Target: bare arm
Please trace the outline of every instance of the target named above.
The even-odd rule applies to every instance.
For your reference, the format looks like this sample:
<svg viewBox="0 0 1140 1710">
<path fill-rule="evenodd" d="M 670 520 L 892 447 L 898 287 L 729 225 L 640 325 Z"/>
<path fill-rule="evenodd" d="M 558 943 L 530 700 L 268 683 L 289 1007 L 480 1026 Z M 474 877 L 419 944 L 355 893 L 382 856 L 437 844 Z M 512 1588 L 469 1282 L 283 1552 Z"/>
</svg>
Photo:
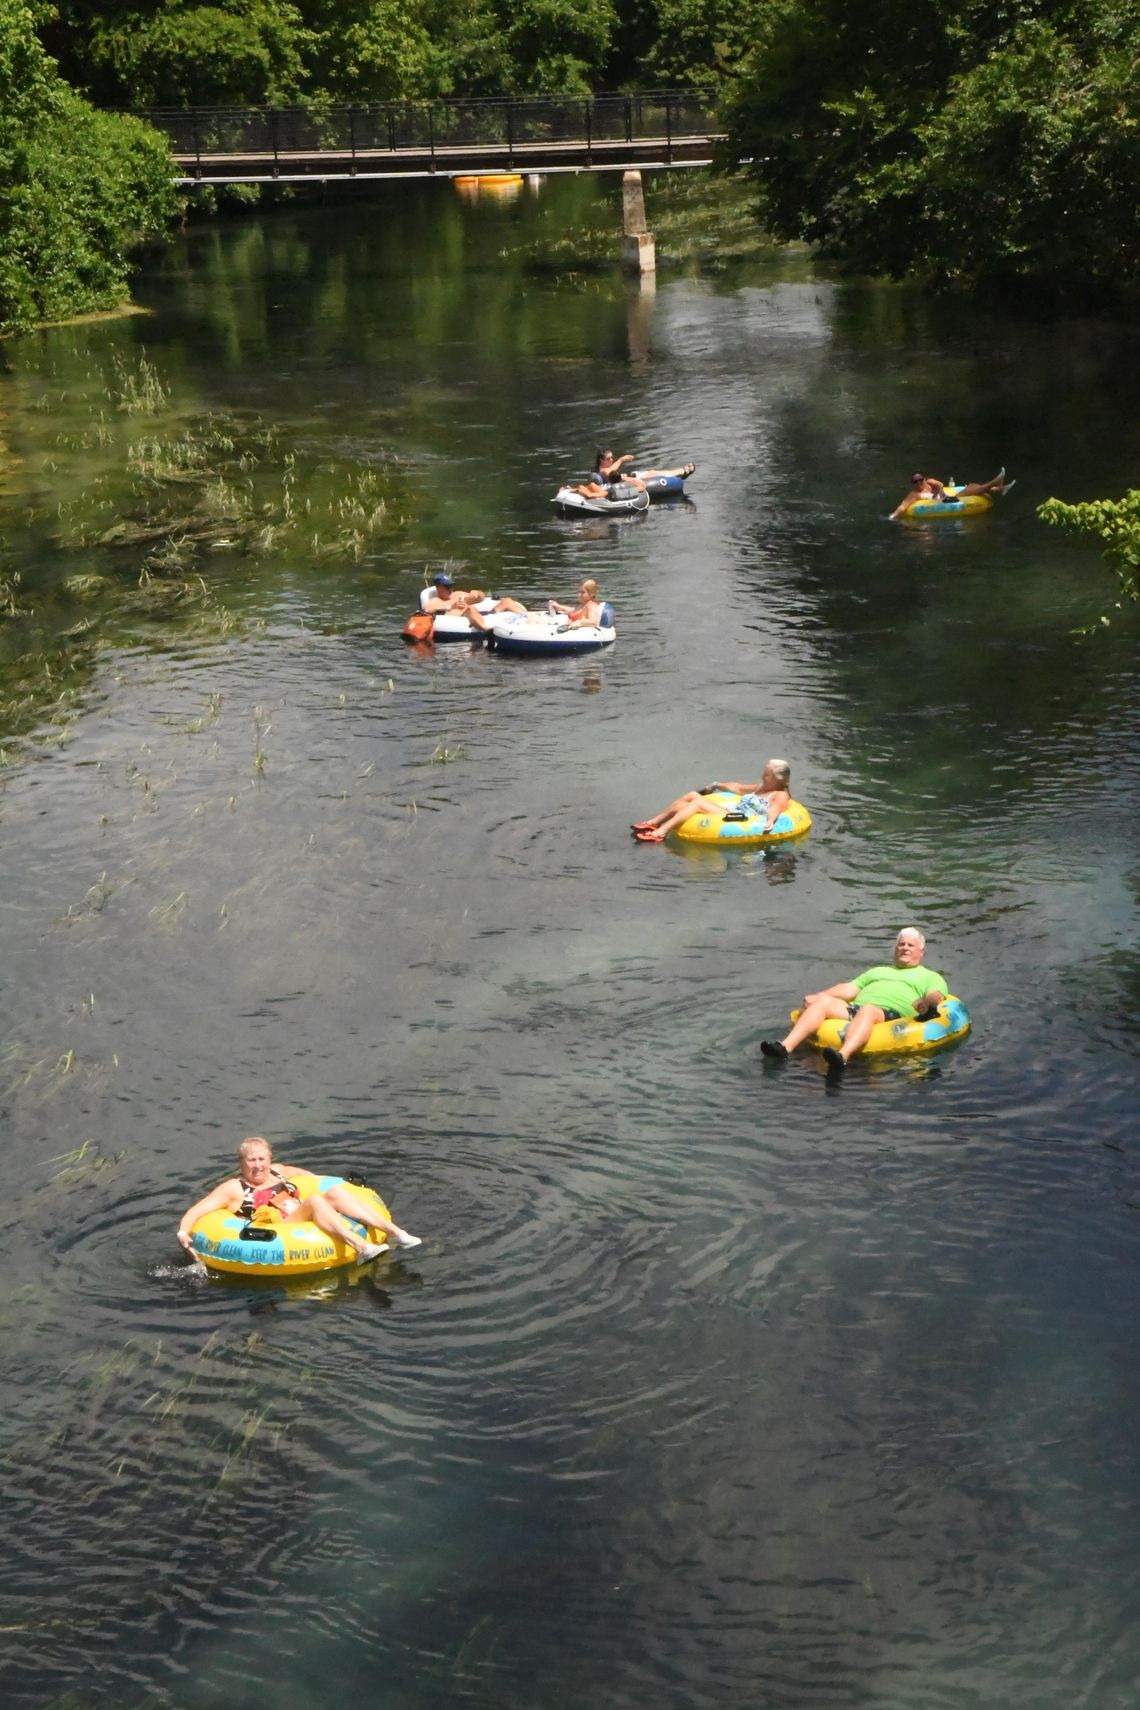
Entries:
<svg viewBox="0 0 1140 1710">
<path fill-rule="evenodd" d="M 821 991 L 805 995 L 804 1003 L 805 1007 L 820 997 L 835 997 L 844 1002 L 852 1002 L 857 995 L 858 988 L 853 981 L 838 983 Z"/>
<path fill-rule="evenodd" d="M 921 1018 L 927 1018 L 935 1014 L 947 995 L 937 988 L 930 988 L 915 1005 L 915 1016 Z"/>
<path fill-rule="evenodd" d="M 240 1195 L 240 1185 L 236 1179 L 230 1179 L 213 1190 L 185 1212 L 180 1222 L 177 1234 L 178 1242 L 188 1251 L 192 1250 L 191 1230 L 196 1222 L 209 1212 L 233 1206 L 235 1193 Z"/>
<path fill-rule="evenodd" d="M 570 617 L 569 628 L 596 626 L 600 615 L 600 603 L 592 600 Z"/>
<path fill-rule="evenodd" d="M 913 488 L 911 490 L 890 515 L 890 520 L 895 520 L 907 512 L 917 500 L 923 496 L 921 489 Z"/>
<path fill-rule="evenodd" d="M 771 830 L 779 818 L 785 811 L 791 800 L 789 792 L 785 791 L 773 791 L 768 794 L 768 818 L 765 830 Z"/>
</svg>

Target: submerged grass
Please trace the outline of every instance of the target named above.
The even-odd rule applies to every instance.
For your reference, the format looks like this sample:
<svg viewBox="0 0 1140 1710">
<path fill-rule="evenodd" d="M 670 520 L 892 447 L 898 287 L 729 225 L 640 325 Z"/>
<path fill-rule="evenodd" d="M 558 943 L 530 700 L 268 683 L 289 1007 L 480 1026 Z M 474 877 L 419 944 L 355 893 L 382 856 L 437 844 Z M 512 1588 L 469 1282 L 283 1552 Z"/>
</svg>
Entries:
<svg viewBox="0 0 1140 1710">
<path fill-rule="evenodd" d="M 442 740 L 437 745 L 429 760 L 428 764 L 446 765 L 454 762 L 464 757 L 466 751 L 463 745 L 450 746 Z"/>
<path fill-rule="evenodd" d="M 0 1052 L 0 1098 L 34 1108 L 48 1102 L 66 1090 L 74 1097 L 88 1097 L 102 1089 L 120 1064 L 116 1053 L 105 1062 L 81 1059 L 73 1048 L 53 1054 L 18 1041 L 10 1041 Z M 107 1158 L 81 1151 L 52 1161 L 86 1171 L 102 1170 L 119 1161 L 118 1157 Z"/>
<path fill-rule="evenodd" d="M 225 570 L 233 558 L 306 560 L 311 564 L 360 563 L 379 540 L 405 528 L 407 505 L 392 503 L 400 466 L 364 466 L 349 457 L 330 460 L 326 451 L 284 445 L 279 428 L 256 417 L 179 410 L 164 376 L 144 351 L 91 368 L 83 386 L 53 389 L 23 402 L 26 416 L 67 414 L 69 425 L 39 435 L 39 456 L 24 460 L 40 475 L 41 488 L 29 488 L 19 526 L 44 540 L 33 589 L 18 569 L 0 564 L 0 633 L 7 654 L 0 662 L 0 772 L 67 740 L 56 682 L 90 681 L 102 640 L 145 639 L 154 624 L 178 620 L 181 639 L 212 641 L 263 627 L 263 619 L 249 617 Z M 258 746 L 254 771 L 265 768 L 265 752 Z M 42 503 L 44 486 L 57 497 Z"/>
<path fill-rule="evenodd" d="M 126 1154 L 121 1152 L 108 1156 L 100 1152 L 95 1141 L 88 1139 L 72 1151 L 50 1159 L 50 1163 L 60 1164 L 60 1168 L 52 1173 L 51 1182 L 68 1185 L 88 1181 L 92 1178 L 121 1163 Z"/>
<path fill-rule="evenodd" d="M 139 1554 L 139 1537 L 160 1534 L 178 1540 L 180 1574 L 189 1574 L 204 1551 L 210 1581 L 238 1569 L 249 1540 L 234 1518 L 235 1489 L 246 1513 L 256 1514 L 261 1533 L 272 1530 L 273 1516 L 284 1513 L 303 1476 L 289 1455 L 292 1421 L 306 1410 L 315 1380 L 311 1374 L 282 1362 L 281 1350 L 255 1331 L 233 1334 L 208 1336 L 193 1353 L 148 1337 L 90 1349 L 56 1372 L 58 1402 L 47 1431 L 13 1432 L 0 1456 L 0 1474 L 17 1512 L 34 1514 L 53 1504 L 65 1514 L 69 1544 L 85 1556 L 95 1551 L 126 1564 L 122 1573 L 91 1589 L 82 1616 L 102 1624 L 128 1615 L 132 1621 L 157 1619 L 166 1607 L 170 1579 L 157 1584 Z M 30 1595 L 11 1599 L 12 1630 L 43 1626 L 55 1609 Z"/>
<path fill-rule="evenodd" d="M 307 541 L 313 558 L 361 558 L 371 542 L 389 526 L 390 508 L 382 478 L 373 470 L 329 469 L 327 465 L 301 465 L 294 452 L 281 452 L 277 430 L 258 421 L 243 423 L 225 415 L 208 415 L 174 425 L 168 433 L 151 432 L 127 446 L 124 472 L 130 479 L 129 495 L 110 524 L 100 521 L 98 512 L 105 507 L 99 481 L 87 488 L 88 503 L 72 502 L 67 524 L 55 538 L 63 547 L 147 548 L 141 567 L 150 575 L 176 579 L 201 562 L 203 552 L 226 550 L 268 556 Z M 281 474 L 276 483 L 266 479 L 276 458 L 281 460 Z"/>
</svg>

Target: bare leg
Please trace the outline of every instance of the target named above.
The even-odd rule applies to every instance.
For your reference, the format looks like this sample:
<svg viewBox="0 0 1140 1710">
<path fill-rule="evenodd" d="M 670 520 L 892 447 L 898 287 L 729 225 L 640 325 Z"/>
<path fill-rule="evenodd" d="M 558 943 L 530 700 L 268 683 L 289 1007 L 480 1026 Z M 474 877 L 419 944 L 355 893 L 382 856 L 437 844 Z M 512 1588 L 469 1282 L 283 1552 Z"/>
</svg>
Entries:
<svg viewBox="0 0 1140 1710">
<path fill-rule="evenodd" d="M 637 474 L 640 481 L 644 482 L 650 479 L 665 477 L 685 479 L 695 472 L 695 464 L 691 462 L 683 466 L 673 469 L 658 469 L 638 470 Z"/>
<path fill-rule="evenodd" d="M 363 1256 L 370 1253 L 372 1245 L 366 1237 L 359 1236 L 335 1209 L 324 1194 L 316 1193 L 300 1205 L 294 1217 L 308 1218 L 326 1233 L 342 1239 L 359 1255 Z M 369 1219 L 364 1220 L 366 1227 Z"/>
<path fill-rule="evenodd" d="M 647 821 L 640 822 L 631 828 L 638 834 L 640 840 L 651 841 L 660 841 L 694 814 L 703 810 L 714 811 L 707 799 L 698 792 L 690 790 L 677 799 L 664 810 Z"/>
<path fill-rule="evenodd" d="M 779 1043 L 764 1040 L 761 1047 L 765 1055 L 777 1058 L 789 1055 L 827 1019 L 841 1019 L 847 1016 L 847 1005 L 845 1001 L 822 993 L 805 1006 L 799 1018 Z"/>
<path fill-rule="evenodd" d="M 984 483 L 969 483 L 959 489 L 955 497 L 960 498 L 971 496 L 986 496 L 990 494 L 1004 492 L 1006 483 L 1005 477 L 1006 473 L 1004 467 L 992 481 Z"/>
<path fill-rule="evenodd" d="M 336 1184 L 328 1189 L 323 1197 L 335 1210 L 367 1226 L 382 1228 L 400 1247 L 413 1247 L 421 1244 L 421 1239 L 412 1235 L 378 1213 L 376 1208 L 359 1198 L 345 1184 Z"/>
<path fill-rule="evenodd" d="M 844 1063 L 865 1046 L 872 1030 L 873 1026 L 885 1019 L 884 1011 L 876 1005 L 865 1004 L 858 1007 L 855 1015 L 849 1023 L 838 1053 Z"/>
</svg>

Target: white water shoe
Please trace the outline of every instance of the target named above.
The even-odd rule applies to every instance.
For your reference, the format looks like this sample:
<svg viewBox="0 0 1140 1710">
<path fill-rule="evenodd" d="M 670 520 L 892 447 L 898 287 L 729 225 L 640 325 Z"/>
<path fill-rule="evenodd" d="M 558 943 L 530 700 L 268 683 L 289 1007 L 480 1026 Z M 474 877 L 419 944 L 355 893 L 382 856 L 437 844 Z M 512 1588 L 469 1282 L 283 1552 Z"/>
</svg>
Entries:
<svg viewBox="0 0 1140 1710">
<path fill-rule="evenodd" d="M 387 1241 L 379 1243 L 368 1243 L 357 1252 L 357 1263 L 361 1264 L 371 1261 L 390 1248 Z"/>
</svg>

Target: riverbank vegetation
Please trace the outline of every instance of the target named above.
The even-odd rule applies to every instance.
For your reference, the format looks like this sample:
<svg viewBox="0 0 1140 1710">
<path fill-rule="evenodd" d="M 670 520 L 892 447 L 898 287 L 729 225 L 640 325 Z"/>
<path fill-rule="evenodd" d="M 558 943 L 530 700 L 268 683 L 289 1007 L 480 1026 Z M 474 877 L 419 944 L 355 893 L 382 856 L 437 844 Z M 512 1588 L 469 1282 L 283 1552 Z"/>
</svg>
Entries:
<svg viewBox="0 0 1140 1710">
<path fill-rule="evenodd" d="M 1101 540 L 1104 546 L 1103 557 L 1117 577 L 1118 595 L 1114 609 L 1123 610 L 1126 602 L 1136 603 L 1140 596 L 1140 489 L 1129 489 L 1120 500 L 1103 499 L 1071 505 L 1053 497 L 1039 507 L 1038 514 L 1047 523 L 1074 533 L 1090 535 Z M 1093 633 L 1099 627 L 1107 627 L 1112 621 L 1107 613 L 1102 613 L 1096 623 L 1084 627 L 1079 633 Z"/>
<path fill-rule="evenodd" d="M 927 0 L 919 7 L 883 0 L 855 8 L 843 0 L 771 0 L 754 15 L 755 39 L 729 102 L 729 141 L 723 155 L 757 186 L 761 216 L 776 237 L 806 239 L 854 270 L 962 290 L 1038 288 L 1052 294 L 1098 298 L 1135 292 L 1140 283 L 1140 248 L 1136 234 L 1136 186 L 1140 179 L 1140 9 L 1135 0 Z"/>
<path fill-rule="evenodd" d="M 13 0 L 0 2 L 0 331 L 115 307 L 126 296 L 130 253 L 140 242 L 161 232 L 178 207 L 165 142 L 135 118 L 98 112 L 62 81 L 36 33 L 47 12 Z"/>
<path fill-rule="evenodd" d="M 0 553 L 0 772 L 43 746 L 62 746 L 103 645 L 146 644 L 156 635 L 216 642 L 264 622 L 263 606 L 251 617 L 244 594 L 234 592 L 234 564 L 261 567 L 262 598 L 271 603 L 299 563 L 330 567 L 358 564 L 402 531 L 417 502 L 402 466 L 393 460 L 373 465 L 293 441 L 286 429 L 253 416 L 179 406 L 144 350 L 125 357 L 114 352 L 82 376 L 72 369 L 65 389 L 51 388 L 25 406 L 19 438 L 24 455 L 14 489 L 27 495 L 23 509 L 11 506 L 8 532 Z M 31 561 L 45 566 L 31 578 L 18 566 Z"/>
</svg>

